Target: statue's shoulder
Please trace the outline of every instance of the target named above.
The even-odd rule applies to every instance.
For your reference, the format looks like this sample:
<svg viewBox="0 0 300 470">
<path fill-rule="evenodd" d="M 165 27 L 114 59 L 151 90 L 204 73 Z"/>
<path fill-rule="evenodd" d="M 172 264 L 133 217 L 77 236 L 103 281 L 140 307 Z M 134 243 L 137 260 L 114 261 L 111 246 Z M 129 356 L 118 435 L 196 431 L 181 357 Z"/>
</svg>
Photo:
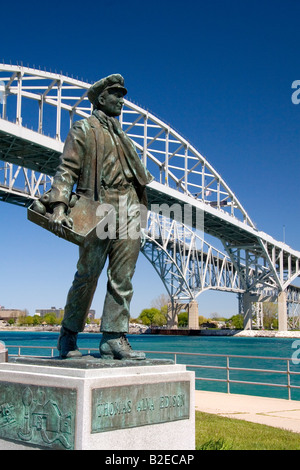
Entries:
<svg viewBox="0 0 300 470">
<path fill-rule="evenodd" d="M 72 126 L 72 130 L 75 132 L 84 132 L 84 134 L 88 134 L 92 129 L 92 128 L 97 127 L 98 123 L 98 121 L 96 117 L 92 115 L 88 117 L 80 120 L 75 121 Z"/>
</svg>

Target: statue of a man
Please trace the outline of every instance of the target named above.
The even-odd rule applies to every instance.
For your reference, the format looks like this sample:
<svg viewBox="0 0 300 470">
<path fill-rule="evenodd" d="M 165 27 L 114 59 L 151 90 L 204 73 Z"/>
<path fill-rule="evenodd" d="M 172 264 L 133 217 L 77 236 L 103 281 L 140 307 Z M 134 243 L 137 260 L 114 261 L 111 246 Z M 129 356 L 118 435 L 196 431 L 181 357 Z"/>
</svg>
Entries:
<svg viewBox="0 0 300 470">
<path fill-rule="evenodd" d="M 81 355 L 77 347 L 77 334 L 84 328 L 98 280 L 107 258 L 109 262 L 107 272 L 108 280 L 100 331 L 103 333 L 100 348 L 101 357 L 119 359 L 145 359 L 145 354 L 133 351 L 125 335 L 128 331 L 130 314 L 129 309 L 133 291 L 131 282 L 140 249 L 140 237 L 119 236 L 124 227 L 119 217 L 119 200 L 121 196 L 127 201 L 127 213 L 126 228 L 138 223 L 139 214 L 130 208 L 139 205 L 147 206 L 146 186 L 153 178 L 139 158 L 132 142 L 123 131 L 116 117 L 120 115 L 124 101 L 123 97 L 127 93 L 122 75 L 113 74 L 95 83 L 88 91 L 88 97 L 94 108 L 92 115 L 88 118 L 76 122 L 69 132 L 50 193 L 50 206 L 53 210 L 49 220 L 52 230 L 59 232 L 63 225 L 72 228 L 72 222 L 67 213 L 73 187 L 77 185 L 76 194 L 89 200 L 109 204 L 114 208 L 116 216 L 116 237 L 101 239 L 97 237 L 85 246 L 80 248 L 79 259 L 73 283 L 68 294 L 58 345 L 61 357 L 77 357 Z"/>
</svg>

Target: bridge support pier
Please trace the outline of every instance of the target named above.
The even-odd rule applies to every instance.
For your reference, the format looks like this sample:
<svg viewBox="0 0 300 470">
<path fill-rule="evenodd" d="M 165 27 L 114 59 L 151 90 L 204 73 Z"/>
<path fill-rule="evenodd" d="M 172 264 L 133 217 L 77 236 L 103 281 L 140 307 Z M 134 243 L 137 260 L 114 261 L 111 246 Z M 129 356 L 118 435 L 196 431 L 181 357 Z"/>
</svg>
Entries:
<svg viewBox="0 0 300 470">
<path fill-rule="evenodd" d="M 194 330 L 199 328 L 198 302 L 195 299 L 186 304 L 177 303 L 175 300 L 171 299 L 172 300 L 168 303 L 167 318 L 167 328 L 174 329 L 178 329 L 178 313 L 185 308 L 188 312 L 188 328 Z"/>
<path fill-rule="evenodd" d="M 179 312 L 178 308 L 182 306 L 180 306 L 178 305 L 175 300 L 171 299 L 172 300 L 168 303 L 167 310 L 167 328 L 173 329 L 177 329 L 178 327 L 178 312 Z"/>
<path fill-rule="evenodd" d="M 249 292 L 245 292 L 243 295 L 243 316 L 244 314 L 243 321 L 243 326 L 245 330 L 252 330 L 252 306 L 253 298 L 254 296 Z"/>
<path fill-rule="evenodd" d="M 263 315 L 263 302 L 261 302 L 257 301 L 255 307 L 256 322 L 256 326 L 258 329 L 262 329 L 264 328 Z"/>
<path fill-rule="evenodd" d="M 283 291 L 278 294 L 278 330 L 281 331 L 287 331 L 288 327 L 288 323 L 287 318 L 288 320 L 287 309 L 287 295 L 286 291 Z"/>
<path fill-rule="evenodd" d="M 199 318 L 198 307 L 198 303 L 196 300 L 192 300 L 188 305 L 188 328 L 191 329 L 199 329 Z"/>
</svg>

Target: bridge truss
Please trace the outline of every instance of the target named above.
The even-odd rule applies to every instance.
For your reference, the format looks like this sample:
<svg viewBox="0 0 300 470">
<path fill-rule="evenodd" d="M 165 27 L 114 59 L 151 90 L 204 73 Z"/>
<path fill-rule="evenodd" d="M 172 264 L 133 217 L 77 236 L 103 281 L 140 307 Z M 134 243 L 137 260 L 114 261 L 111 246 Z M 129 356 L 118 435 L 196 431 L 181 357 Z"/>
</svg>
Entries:
<svg viewBox="0 0 300 470">
<path fill-rule="evenodd" d="M 156 180 L 148 186 L 148 195 L 151 208 L 156 208 L 149 218 L 147 241 L 144 246 L 143 252 L 158 272 L 171 296 L 178 299 L 195 299 L 200 293 L 209 288 L 249 293 L 257 295 L 267 289 L 287 295 L 290 284 L 300 275 L 300 253 L 266 234 L 258 231 L 236 196 L 210 163 L 191 144 L 168 125 L 149 112 L 126 99 L 120 119 L 121 126 L 134 142 L 141 158 Z M 62 75 L 21 66 L 2 64 L 0 68 L 0 100 L 2 104 L 2 113 L 0 121 L 0 200 L 26 206 L 50 187 L 67 132 L 74 121 L 90 116 L 92 109 L 86 93 L 91 84 Z M 195 230 L 198 213 L 203 219 L 204 232 L 218 238 L 223 244 L 226 255 L 204 242 Z M 175 204 L 182 210 L 177 220 L 167 220 L 161 216 L 160 206 L 164 203 Z M 185 206 L 193 210 L 188 225 L 183 217 Z M 167 235 L 151 240 L 150 234 L 154 232 Z"/>
</svg>

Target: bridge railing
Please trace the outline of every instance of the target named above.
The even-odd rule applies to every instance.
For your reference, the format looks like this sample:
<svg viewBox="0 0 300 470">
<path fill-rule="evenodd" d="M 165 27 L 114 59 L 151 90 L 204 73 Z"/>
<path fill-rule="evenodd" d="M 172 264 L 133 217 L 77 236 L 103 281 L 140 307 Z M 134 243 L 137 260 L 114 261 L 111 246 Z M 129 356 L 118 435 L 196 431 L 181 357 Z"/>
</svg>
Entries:
<svg viewBox="0 0 300 470">
<path fill-rule="evenodd" d="M 52 181 L 51 177 L 45 174 L 38 173 L 30 169 L 0 160 L 0 188 L 7 193 L 7 197 L 12 197 L 19 198 L 19 204 L 24 205 L 36 198 L 42 197 L 43 193 L 50 189 Z"/>
<path fill-rule="evenodd" d="M 175 364 L 185 364 L 188 370 L 195 371 L 196 390 L 201 381 L 203 383 L 226 384 L 226 393 L 241 393 L 251 395 L 260 395 L 260 387 L 265 388 L 282 389 L 287 391 L 287 398 L 299 400 L 300 392 L 296 398 L 292 398 L 292 390 L 296 391 L 300 389 L 300 378 L 297 382 L 297 379 L 300 375 L 300 371 L 295 369 L 299 365 L 300 360 L 295 358 L 242 355 L 195 353 L 167 351 L 152 351 L 144 350 L 143 352 L 154 356 L 157 358 L 163 358 L 173 359 Z M 32 346 L 6 345 L 10 357 L 23 356 L 22 351 L 32 349 L 36 351 L 46 350 L 50 353 L 39 357 L 47 358 L 57 356 L 57 350 L 55 346 Z M 95 348 L 79 348 L 83 353 L 90 354 L 99 351 Z M 244 386 L 241 392 L 233 391 L 233 386 Z M 268 368 L 258 365 L 262 360 L 269 364 Z M 274 397 L 274 392 L 264 392 L 262 396 L 269 396 Z M 211 386 L 204 385 L 203 390 L 212 390 Z M 26 356 L 37 357 L 36 354 L 26 354 Z M 200 360 L 205 361 L 200 364 L 197 362 Z M 221 391 L 218 388 L 213 391 Z M 207 371 L 212 375 L 208 376 Z M 292 383 L 294 378 L 295 383 Z"/>
<path fill-rule="evenodd" d="M 163 281 L 171 297 L 184 300 L 195 298 L 203 291 L 209 289 L 215 289 L 238 293 L 243 292 L 240 285 L 236 269 L 228 256 L 204 240 L 204 233 L 193 231 L 187 226 L 153 212 L 149 212 L 146 239 L 142 252 L 156 270 Z"/>
</svg>

